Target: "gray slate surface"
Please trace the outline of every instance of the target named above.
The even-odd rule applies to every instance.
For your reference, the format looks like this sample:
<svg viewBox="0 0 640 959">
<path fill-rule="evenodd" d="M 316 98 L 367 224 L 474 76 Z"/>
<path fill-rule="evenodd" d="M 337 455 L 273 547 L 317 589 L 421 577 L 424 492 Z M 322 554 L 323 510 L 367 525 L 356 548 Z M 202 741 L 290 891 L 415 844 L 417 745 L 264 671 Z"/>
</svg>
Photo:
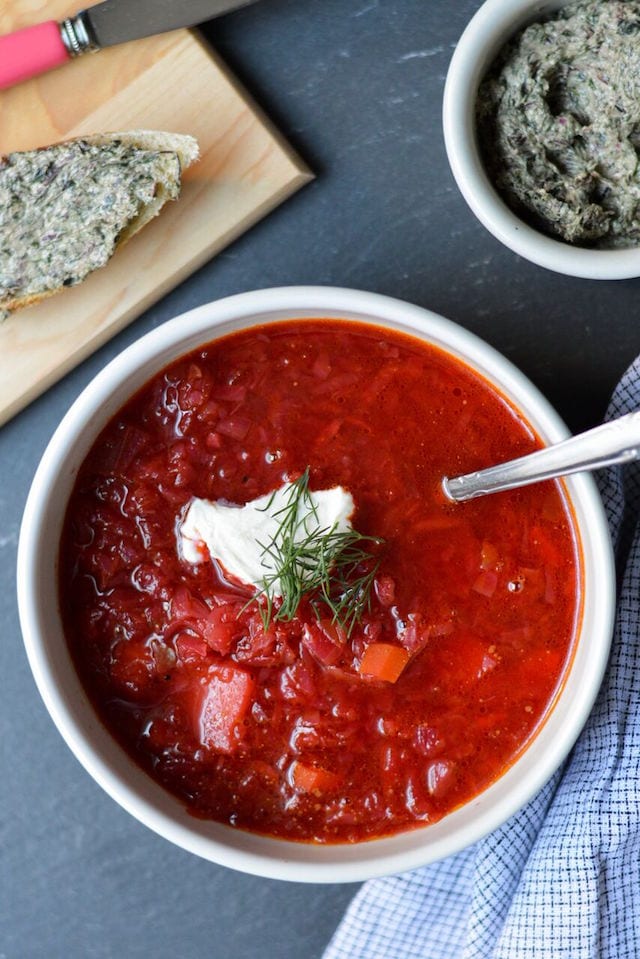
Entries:
<svg viewBox="0 0 640 959">
<path fill-rule="evenodd" d="M 356 887 L 290 885 L 237 874 L 195 859 L 147 831 L 104 795 L 69 753 L 40 703 L 22 648 L 15 601 L 15 557 L 20 516 L 35 466 L 61 415 L 94 374 L 128 343 L 176 314 L 214 298 L 244 290 L 284 284 L 325 283 L 377 290 L 428 306 L 478 333 L 518 364 L 549 397 L 574 431 L 596 423 L 604 412 L 609 392 L 640 346 L 636 308 L 640 281 L 595 283 L 556 276 L 516 258 L 488 235 L 469 212 L 449 173 L 443 147 L 440 114 L 444 77 L 455 41 L 479 4 L 476 0 L 262 0 L 204 31 L 317 173 L 318 179 L 165 299 L 0 431 L 0 726 L 0 959 L 232 959 L 312 959 L 318 957 Z"/>
</svg>

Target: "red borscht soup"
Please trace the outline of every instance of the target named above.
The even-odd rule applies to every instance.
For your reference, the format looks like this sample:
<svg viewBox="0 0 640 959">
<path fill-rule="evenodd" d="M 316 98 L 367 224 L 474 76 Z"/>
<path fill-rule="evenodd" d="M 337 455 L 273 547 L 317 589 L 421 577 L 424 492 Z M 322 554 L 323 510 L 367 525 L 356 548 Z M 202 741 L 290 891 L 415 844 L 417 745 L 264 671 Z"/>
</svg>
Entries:
<svg viewBox="0 0 640 959">
<path fill-rule="evenodd" d="M 64 523 L 60 557 L 60 601 L 66 635 L 80 676 L 103 723 L 139 765 L 197 815 L 277 837 L 326 843 L 361 841 L 435 822 L 493 783 L 523 750 L 551 707 L 570 659 L 580 606 L 580 562 L 570 510 L 559 484 L 550 482 L 457 505 L 444 500 L 441 477 L 466 472 L 533 451 L 541 444 L 528 425 L 486 381 L 452 356 L 413 337 L 361 323 L 322 319 L 277 322 L 228 335 L 171 363 L 132 398 L 104 428 L 80 469 Z M 230 576 L 220 562 L 187 563 L 178 546 L 179 526 L 193 497 L 240 506 L 298 479 L 307 471 L 311 491 L 341 486 L 354 498 L 353 527 L 374 538 L 369 599 L 351 630 L 339 625 L 327 609 L 303 598 L 293 619 L 268 618 L 254 588 Z"/>
</svg>

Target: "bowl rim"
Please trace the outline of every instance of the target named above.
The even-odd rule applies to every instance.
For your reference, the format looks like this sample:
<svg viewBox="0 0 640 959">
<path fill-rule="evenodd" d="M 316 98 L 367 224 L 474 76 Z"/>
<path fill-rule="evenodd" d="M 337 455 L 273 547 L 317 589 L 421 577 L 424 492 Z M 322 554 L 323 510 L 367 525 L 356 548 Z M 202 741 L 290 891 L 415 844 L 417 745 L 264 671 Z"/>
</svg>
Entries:
<svg viewBox="0 0 640 959">
<path fill-rule="evenodd" d="M 273 288 L 238 294 L 190 310 L 152 330 L 115 357 L 86 386 L 57 427 L 40 461 L 27 499 L 19 537 L 17 571 L 18 608 L 26 652 L 38 690 L 58 730 L 85 769 L 110 796 L 144 825 L 181 847 L 211 861 L 263 877 L 315 883 L 354 882 L 413 869 L 458 852 L 501 825 L 533 796 L 561 764 L 581 731 L 597 695 L 606 666 L 613 629 L 615 582 L 612 548 L 604 510 L 592 477 L 582 474 L 566 479 L 571 501 L 582 503 L 589 514 L 588 528 L 580 531 L 593 545 L 595 596 L 590 633 L 598 639 L 585 665 L 584 681 L 575 692 L 567 719 L 536 762 L 522 763 L 540 741 L 547 721 L 512 766 L 479 797 L 429 827 L 352 845 L 317 845 L 267 838 L 225 826 L 210 836 L 198 820 L 177 822 L 179 803 L 130 761 L 127 776 L 113 767 L 96 746 L 97 737 L 109 736 L 96 718 L 78 721 L 78 706 L 56 681 L 55 640 L 49 641 L 51 626 L 41 619 L 39 557 L 51 516 L 55 514 L 55 489 L 73 449 L 82 441 L 87 449 L 101 428 L 99 418 L 109 396 L 119 392 L 132 396 L 131 378 L 151 361 L 156 371 L 181 355 L 230 331 L 280 318 L 340 317 L 403 330 L 441 346 L 495 382 L 499 375 L 500 389 L 508 396 L 526 394 L 528 406 L 515 402 L 528 422 L 544 422 L 543 438 L 555 442 L 569 434 L 561 419 L 541 393 L 512 363 L 474 334 L 431 311 L 381 294 L 323 286 Z M 475 818 L 474 810 L 492 790 L 499 800 Z M 450 823 L 455 816 L 459 825 L 452 838 L 438 833 L 440 823 Z M 564 696 L 574 668 L 573 662 L 551 714 Z M 508 781 L 506 798 L 495 788 Z M 246 841 L 242 846 L 232 846 L 239 833 Z M 57 552 L 48 574 L 55 576 Z M 141 386 L 154 372 L 141 375 Z M 126 401 L 117 400 L 114 412 Z"/>
<path fill-rule="evenodd" d="M 488 231 L 513 252 L 538 265 L 557 273 L 585 279 L 628 279 L 640 276 L 640 247 L 610 250 L 599 250 L 577 247 L 539 232 L 513 213 L 496 190 L 485 171 L 476 141 L 475 106 L 478 86 L 485 72 L 506 40 L 529 22 L 544 18 L 572 0 L 512 0 L 507 4 L 502 0 L 486 0 L 468 23 L 459 40 L 450 62 L 445 83 L 442 118 L 446 153 L 456 183 L 471 210 Z"/>
</svg>

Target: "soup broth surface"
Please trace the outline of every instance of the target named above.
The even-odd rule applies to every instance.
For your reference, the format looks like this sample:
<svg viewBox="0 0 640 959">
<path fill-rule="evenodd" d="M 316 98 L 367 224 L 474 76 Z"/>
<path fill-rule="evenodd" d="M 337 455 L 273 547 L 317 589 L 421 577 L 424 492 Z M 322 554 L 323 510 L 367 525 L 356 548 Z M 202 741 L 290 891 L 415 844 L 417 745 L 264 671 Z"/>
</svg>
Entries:
<svg viewBox="0 0 640 959">
<path fill-rule="evenodd" d="M 571 654 L 579 607 L 579 564 L 572 517 L 559 484 L 549 482 L 456 505 L 444 500 L 440 480 L 530 452 L 541 445 L 529 427 L 487 382 L 452 356 L 415 338 L 357 322 L 320 319 L 274 323 L 226 336 L 173 362 L 136 394 L 105 427 L 80 469 L 64 523 L 60 557 L 60 600 L 65 630 L 78 671 L 103 722 L 136 762 L 197 815 L 279 837 L 325 843 L 361 841 L 436 821 L 492 784 L 516 758 L 550 709 Z M 375 547 L 377 570 L 369 608 L 349 634 L 303 600 L 295 619 L 267 624 L 253 589 L 234 580 L 215 562 L 188 564 L 177 547 L 177 529 L 193 496 L 240 506 L 299 477 L 308 466 L 311 490 L 343 486 L 354 498 L 353 527 L 384 542 Z M 362 669 L 368 648 L 399 648 L 403 665 L 395 682 Z"/>
</svg>

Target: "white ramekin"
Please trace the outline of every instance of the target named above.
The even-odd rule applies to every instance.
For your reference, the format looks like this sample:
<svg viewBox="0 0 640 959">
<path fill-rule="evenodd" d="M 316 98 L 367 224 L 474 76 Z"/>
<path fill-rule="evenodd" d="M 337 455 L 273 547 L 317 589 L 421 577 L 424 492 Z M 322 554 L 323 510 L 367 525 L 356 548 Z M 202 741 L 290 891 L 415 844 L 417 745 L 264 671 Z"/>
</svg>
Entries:
<svg viewBox="0 0 640 959">
<path fill-rule="evenodd" d="M 546 442 L 559 441 L 568 435 L 564 424 L 538 390 L 506 359 L 468 331 L 424 309 L 380 295 L 326 287 L 294 287 L 245 293 L 199 307 L 155 329 L 120 354 L 88 385 L 61 422 L 40 461 L 26 505 L 19 541 L 17 578 L 20 619 L 29 661 L 41 696 L 61 734 L 84 767 L 113 798 L 145 825 L 183 848 L 212 861 L 266 877 L 309 882 L 350 882 L 411 869 L 457 852 L 503 823 L 543 785 L 567 754 L 583 726 L 599 688 L 608 655 L 613 619 L 615 587 L 610 539 L 599 495 L 591 476 L 574 476 L 566 482 L 578 527 L 584 564 L 583 620 L 569 675 L 544 725 L 514 765 L 485 792 L 438 823 L 393 837 L 349 845 L 317 845 L 272 839 L 191 817 L 180 801 L 162 789 L 129 758 L 98 719 L 76 674 L 64 637 L 59 614 L 57 587 L 58 546 L 66 504 L 80 465 L 100 430 L 133 393 L 172 359 L 232 331 L 267 322 L 306 317 L 335 317 L 370 322 L 414 335 L 440 346 L 478 371 L 507 396 Z"/>
<path fill-rule="evenodd" d="M 601 250 L 581 248 L 547 236 L 528 225 L 512 212 L 496 191 L 486 173 L 481 159 L 476 136 L 475 107 L 479 84 L 505 42 L 528 23 L 545 18 L 566 4 L 566 0 L 486 0 L 469 23 L 458 43 L 449 67 L 444 91 L 443 120 L 446 151 L 452 172 L 460 190 L 474 214 L 493 235 L 515 253 L 547 269 L 575 277 L 597 279 L 622 279 L 640 276 L 640 248 Z"/>
</svg>

